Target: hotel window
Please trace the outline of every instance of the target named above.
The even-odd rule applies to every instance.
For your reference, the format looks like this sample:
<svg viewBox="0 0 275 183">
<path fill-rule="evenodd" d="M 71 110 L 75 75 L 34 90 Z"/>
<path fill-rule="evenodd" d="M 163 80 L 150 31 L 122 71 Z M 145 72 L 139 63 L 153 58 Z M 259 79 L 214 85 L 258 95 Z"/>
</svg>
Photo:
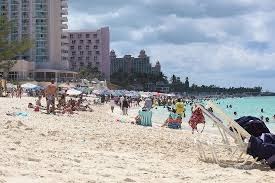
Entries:
<svg viewBox="0 0 275 183">
<path fill-rule="evenodd" d="M 88 67 L 92 67 L 92 63 L 90 62 L 88 62 Z"/>
<path fill-rule="evenodd" d="M 82 46 L 78 46 L 78 50 L 81 50 L 82 48 Z"/>
<path fill-rule="evenodd" d="M 96 38 L 97 38 L 97 34 L 93 34 L 93 37 Z"/>
<path fill-rule="evenodd" d="M 94 56 L 94 61 L 97 61 L 97 56 Z"/>
<path fill-rule="evenodd" d="M 99 55 L 100 53 L 100 51 L 96 51 L 96 54 Z"/>
<path fill-rule="evenodd" d="M 86 34 L 86 38 L 90 38 L 90 34 Z"/>
<path fill-rule="evenodd" d="M 82 38 L 82 35 L 80 34 L 78 34 L 78 38 Z"/>
<path fill-rule="evenodd" d="M 78 60 L 82 60 L 82 57 L 78 57 Z"/>
<path fill-rule="evenodd" d="M 72 34 L 70 34 L 70 38 L 73 39 L 74 37 L 74 35 Z"/>
<path fill-rule="evenodd" d="M 72 40 L 72 44 L 75 44 L 76 42 L 76 40 Z"/>
<path fill-rule="evenodd" d="M 100 40 L 96 40 L 96 43 L 99 44 L 100 42 Z"/>
<path fill-rule="evenodd" d="M 90 44 L 93 42 L 90 40 L 88 40 L 87 43 Z"/>
<path fill-rule="evenodd" d="M 98 49 L 98 46 L 96 45 L 95 44 L 94 49 Z"/>
<path fill-rule="evenodd" d="M 86 57 L 86 60 L 90 60 L 90 57 Z"/>
<path fill-rule="evenodd" d="M 72 57 L 69 59 L 74 60 L 75 57 Z"/>
<path fill-rule="evenodd" d="M 74 48 L 74 46 L 69 47 L 73 50 Z"/>
<path fill-rule="evenodd" d="M 88 51 L 88 55 L 92 55 L 92 51 Z"/>
<path fill-rule="evenodd" d="M 80 62 L 80 67 L 83 67 L 84 65 L 84 63 L 82 62 Z"/>
<path fill-rule="evenodd" d="M 84 41 L 82 40 L 80 40 L 80 44 L 83 44 Z"/>
<path fill-rule="evenodd" d="M 83 55 L 85 53 L 82 51 L 80 51 L 80 55 Z"/>
<path fill-rule="evenodd" d="M 75 50 L 74 52 L 73 50 L 72 55 L 75 56 L 76 54 Z"/>
<path fill-rule="evenodd" d="M 89 50 L 90 46 L 88 44 L 86 47 L 86 50 Z"/>
</svg>

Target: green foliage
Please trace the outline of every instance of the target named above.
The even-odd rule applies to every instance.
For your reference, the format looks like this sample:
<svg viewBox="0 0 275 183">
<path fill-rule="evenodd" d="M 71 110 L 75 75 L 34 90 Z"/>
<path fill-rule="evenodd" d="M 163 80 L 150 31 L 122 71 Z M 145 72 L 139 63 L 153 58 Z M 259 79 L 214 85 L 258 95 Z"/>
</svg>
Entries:
<svg viewBox="0 0 275 183">
<path fill-rule="evenodd" d="M 99 80 L 103 79 L 103 77 L 101 73 L 98 69 L 97 67 L 91 67 L 87 66 L 89 67 L 84 67 L 80 69 L 79 74 L 80 79 L 84 79 L 91 80 L 95 78 L 99 79 Z"/>
<path fill-rule="evenodd" d="M 162 81 L 162 82 L 167 83 L 168 83 L 167 78 L 162 72 L 158 74 L 146 73 L 130 73 L 120 72 L 116 72 L 111 75 L 111 82 L 115 84 L 119 85 L 125 88 L 128 88 L 132 85 L 140 85 L 143 87 L 145 87 L 146 83 L 154 83 Z"/>
<path fill-rule="evenodd" d="M 195 84 L 194 84 L 191 86 L 189 86 L 189 79 L 187 76 L 185 79 L 185 83 L 181 82 L 180 78 L 173 74 L 170 80 L 170 88 L 171 92 L 178 92 L 180 93 L 185 92 L 196 95 L 201 93 L 214 94 L 227 94 L 231 95 L 236 94 L 244 94 L 244 93 L 256 95 L 260 94 L 262 92 L 262 88 L 260 87 L 249 88 L 243 87 L 237 87 L 239 88 L 232 87 L 228 88 L 222 87 L 220 87 L 213 85 L 208 86 L 204 85 L 199 86 Z"/>
<path fill-rule="evenodd" d="M 22 40 L 10 41 L 8 38 L 11 31 L 13 27 L 13 23 L 10 21 L 8 21 L 7 17 L 3 16 L 0 16 L 0 67 L 4 72 L 8 72 L 16 63 L 17 62 L 13 60 L 17 57 L 16 56 L 25 52 L 30 49 L 33 45 L 32 41 L 30 39 L 24 38 Z"/>
</svg>

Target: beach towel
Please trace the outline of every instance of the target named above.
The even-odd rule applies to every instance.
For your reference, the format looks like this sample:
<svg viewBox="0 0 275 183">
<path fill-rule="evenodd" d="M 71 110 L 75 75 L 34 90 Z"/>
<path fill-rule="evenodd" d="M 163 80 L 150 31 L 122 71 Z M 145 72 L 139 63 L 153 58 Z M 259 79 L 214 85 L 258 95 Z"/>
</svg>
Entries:
<svg viewBox="0 0 275 183">
<path fill-rule="evenodd" d="M 247 153 L 255 158 L 257 157 L 259 161 L 264 159 L 265 160 L 266 160 L 268 164 L 271 168 L 275 168 L 275 135 L 270 133 L 263 133 L 260 137 L 256 137 L 252 136 L 251 137 L 249 141 L 249 145 L 247 149 Z"/>
<path fill-rule="evenodd" d="M 204 126 L 201 132 L 202 133 L 205 126 L 205 118 L 203 114 L 201 109 L 199 108 L 198 108 L 194 111 L 193 112 L 190 119 L 189 118 L 189 122 L 188 122 L 192 129 L 192 133 L 193 133 L 195 129 L 198 133 L 197 126 L 198 124 L 203 123 L 204 125 Z"/>
<path fill-rule="evenodd" d="M 245 116 L 235 120 L 238 124 L 242 127 L 251 135 L 257 137 L 261 136 L 264 133 L 270 133 L 269 129 L 267 127 L 263 121 L 258 118 L 250 116 Z M 232 128 L 231 129 L 232 131 Z"/>
</svg>

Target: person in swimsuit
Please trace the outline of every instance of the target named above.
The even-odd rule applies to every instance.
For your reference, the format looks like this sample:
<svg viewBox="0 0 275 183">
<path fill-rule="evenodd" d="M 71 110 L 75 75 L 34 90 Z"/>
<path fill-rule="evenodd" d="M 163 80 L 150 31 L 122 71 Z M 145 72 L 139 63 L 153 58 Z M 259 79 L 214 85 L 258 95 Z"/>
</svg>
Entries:
<svg viewBox="0 0 275 183">
<path fill-rule="evenodd" d="M 51 113 L 49 112 L 55 113 L 55 100 L 57 89 L 57 88 L 54 84 L 54 80 L 52 80 L 50 86 L 49 84 L 45 91 L 46 98 L 47 104 L 47 114 Z M 51 107 L 51 112 L 50 109 L 50 105 Z"/>
</svg>

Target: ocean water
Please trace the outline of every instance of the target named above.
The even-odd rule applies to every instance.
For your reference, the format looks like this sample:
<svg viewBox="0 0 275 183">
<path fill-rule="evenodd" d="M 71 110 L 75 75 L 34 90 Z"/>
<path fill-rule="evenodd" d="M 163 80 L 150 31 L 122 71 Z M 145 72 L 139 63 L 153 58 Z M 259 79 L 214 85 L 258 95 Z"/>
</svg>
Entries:
<svg viewBox="0 0 275 183">
<path fill-rule="evenodd" d="M 275 119 L 274 121 L 273 116 L 275 113 L 275 97 L 247 97 L 245 98 L 234 98 L 220 99 L 216 101 L 215 101 L 221 109 L 222 109 L 230 116 L 234 119 L 236 119 L 243 116 L 254 116 L 259 118 L 263 115 L 265 119 L 267 116 L 270 120 L 270 122 L 266 124 L 271 131 L 275 133 Z M 169 115 L 169 111 L 165 108 L 161 106 L 157 106 L 159 107 L 152 109 L 153 113 L 153 122 L 159 124 L 163 123 L 168 116 Z M 182 121 L 186 121 L 190 118 L 191 112 L 191 106 L 187 105 L 186 110 L 186 118 Z M 232 105 L 232 108 L 227 108 L 227 105 Z M 237 112 L 237 116 L 234 115 L 234 112 Z M 262 114 L 261 109 L 265 110 Z"/>
</svg>

